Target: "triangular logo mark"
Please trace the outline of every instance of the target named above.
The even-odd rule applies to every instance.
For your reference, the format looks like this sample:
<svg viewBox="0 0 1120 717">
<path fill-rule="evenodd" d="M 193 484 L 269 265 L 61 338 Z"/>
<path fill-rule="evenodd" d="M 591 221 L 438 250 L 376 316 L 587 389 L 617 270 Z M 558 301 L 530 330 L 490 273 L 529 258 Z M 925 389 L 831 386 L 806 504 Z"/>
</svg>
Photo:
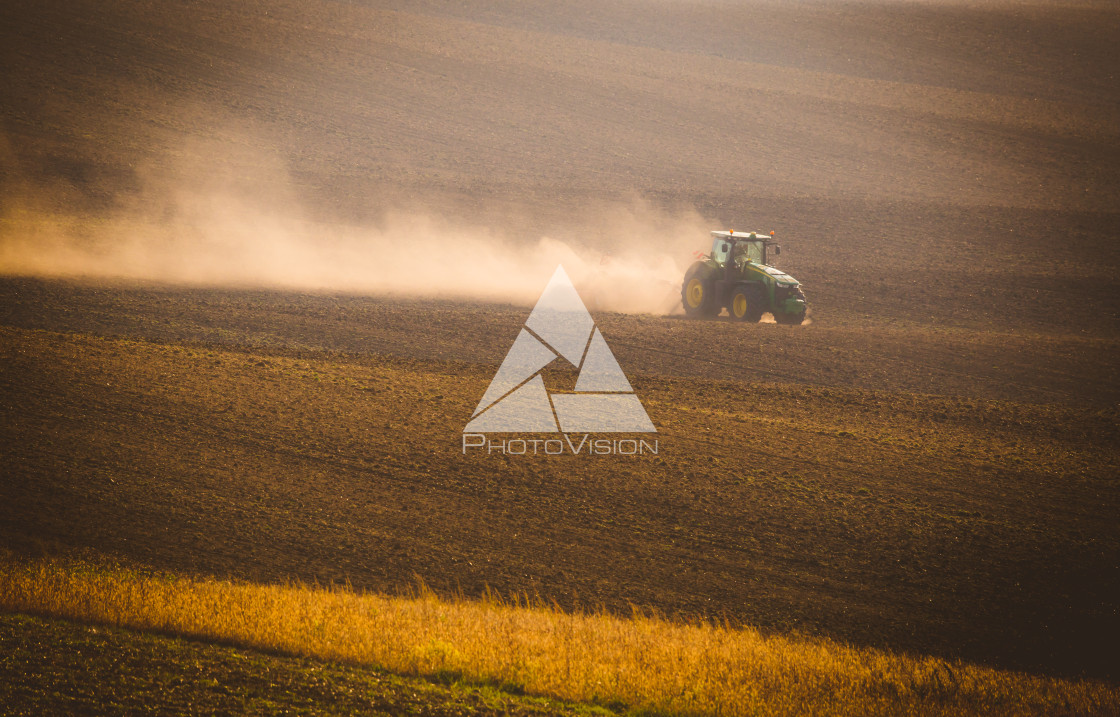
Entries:
<svg viewBox="0 0 1120 717">
<path fill-rule="evenodd" d="M 633 390 L 601 334 L 599 330 L 595 328 L 575 386 L 576 392 L 622 392 L 631 393 Z"/>
<path fill-rule="evenodd" d="M 591 317 L 562 266 L 558 266 L 526 322 L 526 326 L 551 346 L 574 366 L 579 366 L 594 324 Z"/>
<path fill-rule="evenodd" d="M 541 376 L 537 375 L 494 405 L 491 409 L 474 418 L 467 427 L 467 432 L 501 432 L 513 430 L 507 426 L 518 425 L 517 431 L 538 432 L 557 432 L 557 423 Z"/>
<path fill-rule="evenodd" d="M 558 266 L 476 409 L 464 432 L 652 432 L 656 430 L 562 266 Z M 539 372 L 561 355 L 580 370 L 574 393 L 548 394 Z"/>
<path fill-rule="evenodd" d="M 480 402 L 472 415 L 477 415 L 524 381 L 538 372 L 557 358 L 557 354 L 536 339 L 526 330 L 522 329 Z"/>
</svg>

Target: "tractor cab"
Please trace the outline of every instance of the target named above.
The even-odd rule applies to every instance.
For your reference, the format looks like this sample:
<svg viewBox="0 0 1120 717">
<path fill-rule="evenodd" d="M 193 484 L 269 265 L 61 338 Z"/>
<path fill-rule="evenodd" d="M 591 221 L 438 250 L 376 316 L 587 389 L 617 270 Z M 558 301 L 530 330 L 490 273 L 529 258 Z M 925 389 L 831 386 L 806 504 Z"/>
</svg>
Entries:
<svg viewBox="0 0 1120 717">
<path fill-rule="evenodd" d="M 712 260 L 720 266 L 727 267 L 730 260 L 733 267 L 737 267 L 746 262 L 764 265 L 768 264 L 768 253 L 772 252 L 774 256 L 780 255 L 780 246 L 775 243 L 772 238 L 773 234 L 767 235 L 752 232 L 736 234 L 733 229 L 726 231 L 712 231 L 713 242 L 711 256 Z"/>
</svg>

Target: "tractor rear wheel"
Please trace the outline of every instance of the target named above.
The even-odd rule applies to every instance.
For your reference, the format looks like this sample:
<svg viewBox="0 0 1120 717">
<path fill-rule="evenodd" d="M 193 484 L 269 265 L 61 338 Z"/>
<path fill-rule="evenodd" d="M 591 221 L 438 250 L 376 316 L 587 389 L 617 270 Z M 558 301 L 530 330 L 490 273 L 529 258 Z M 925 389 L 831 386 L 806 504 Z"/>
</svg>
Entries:
<svg viewBox="0 0 1120 717">
<path fill-rule="evenodd" d="M 716 291 L 716 269 L 704 262 L 695 262 L 686 273 L 682 286 L 682 304 L 687 315 L 691 317 L 711 317 L 716 315 L 720 308 Z"/>
<path fill-rule="evenodd" d="M 762 306 L 762 293 L 756 284 L 739 284 L 732 292 L 728 307 L 729 312 L 732 318 L 739 321 L 757 323 L 761 318 L 763 313 Z"/>
</svg>

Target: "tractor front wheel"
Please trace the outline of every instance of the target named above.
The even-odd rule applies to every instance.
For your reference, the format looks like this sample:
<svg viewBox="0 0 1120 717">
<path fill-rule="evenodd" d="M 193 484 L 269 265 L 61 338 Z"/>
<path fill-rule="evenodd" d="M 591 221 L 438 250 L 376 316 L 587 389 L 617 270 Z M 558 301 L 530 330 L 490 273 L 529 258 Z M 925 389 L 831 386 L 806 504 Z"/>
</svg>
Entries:
<svg viewBox="0 0 1120 717">
<path fill-rule="evenodd" d="M 682 286 L 682 304 L 687 315 L 691 317 L 711 317 L 716 315 L 719 311 L 716 292 L 715 279 L 716 269 L 704 262 L 695 262 L 686 274 Z"/>
<path fill-rule="evenodd" d="M 749 284 L 743 284 L 736 287 L 732 293 L 728 306 L 731 317 L 736 320 L 753 323 L 757 323 L 762 318 L 762 302 L 761 291 L 757 285 Z"/>
</svg>

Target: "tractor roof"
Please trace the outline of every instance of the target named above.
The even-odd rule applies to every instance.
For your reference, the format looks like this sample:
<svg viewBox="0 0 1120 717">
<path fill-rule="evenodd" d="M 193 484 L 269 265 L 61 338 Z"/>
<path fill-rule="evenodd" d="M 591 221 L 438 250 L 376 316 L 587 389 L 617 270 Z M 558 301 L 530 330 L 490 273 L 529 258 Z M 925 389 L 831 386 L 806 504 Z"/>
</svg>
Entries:
<svg viewBox="0 0 1120 717">
<path fill-rule="evenodd" d="M 715 237 L 724 239 L 728 239 L 771 242 L 774 241 L 771 235 L 761 232 L 756 232 L 727 230 L 721 231 L 712 231 L 711 234 Z"/>
</svg>

